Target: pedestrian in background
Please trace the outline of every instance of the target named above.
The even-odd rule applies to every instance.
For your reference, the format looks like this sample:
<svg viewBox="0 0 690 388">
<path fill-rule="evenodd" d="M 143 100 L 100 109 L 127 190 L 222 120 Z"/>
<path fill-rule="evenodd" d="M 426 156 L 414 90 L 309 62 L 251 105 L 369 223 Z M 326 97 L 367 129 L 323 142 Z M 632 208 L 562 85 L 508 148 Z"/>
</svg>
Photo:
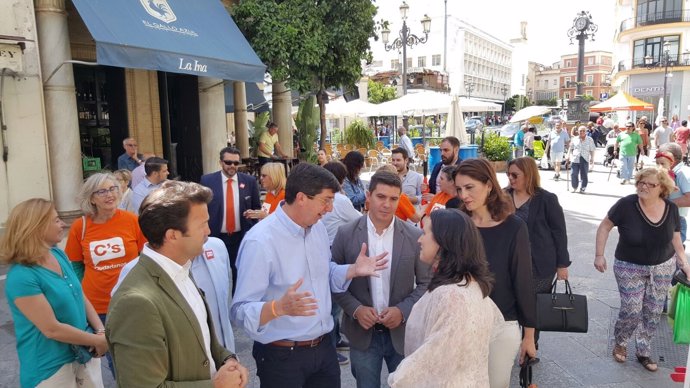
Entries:
<svg viewBox="0 0 690 388">
<path fill-rule="evenodd" d="M 121 169 L 113 172 L 113 174 L 116 178 L 118 184 L 120 188 L 121 199 L 118 208 L 121 209 L 126 210 L 129 206 L 131 199 L 132 191 L 129 186 L 132 178 L 132 174 L 129 170 L 125 169 Z"/>
<path fill-rule="evenodd" d="M 273 162 L 262 165 L 260 172 L 260 183 L 262 188 L 266 191 L 265 198 L 260 210 L 247 210 L 246 218 L 260 220 L 265 218 L 276 210 L 280 203 L 285 198 L 285 185 L 286 181 L 285 164 Z"/>
<path fill-rule="evenodd" d="M 578 129 L 578 136 L 571 139 L 566 158 L 566 162 L 571 161 L 571 181 L 572 191 L 576 192 L 579 184 L 578 177 L 581 179 L 580 193 L 585 193 L 588 183 L 588 173 L 590 169 L 590 164 L 593 165 L 596 148 L 595 142 L 591 137 L 587 136 L 587 128 L 581 125 Z"/>
<path fill-rule="evenodd" d="M 366 189 L 359 176 L 361 171 L 364 166 L 364 157 L 359 151 L 349 151 L 342 160 L 342 162 L 347 169 L 347 175 L 342 185 L 343 190 L 352 203 L 356 210 L 361 211 L 364 207 L 366 196 Z"/>
<path fill-rule="evenodd" d="M 614 226 L 618 228 L 619 237 L 615 252 L 613 271 L 619 288 L 621 307 L 615 326 L 614 335 L 615 342 L 612 354 L 616 362 L 626 362 L 628 341 L 635 335 L 637 360 L 649 371 L 657 371 L 657 362 L 651 359 L 651 341 L 658 325 L 676 264 L 688 275 L 690 270 L 680 238 L 680 221 L 677 206 L 667 198 L 675 185 L 665 170 L 654 167 L 644 169 L 636 174 L 636 193 L 622 198 L 614 204 L 597 229 L 594 267 L 602 273 L 608 268 L 605 256 L 605 247 L 610 231 Z"/>
<path fill-rule="evenodd" d="M 20 368 L 20 383 L 22 388 L 103 388 L 100 359 L 107 350 L 104 326 L 95 310 L 82 290 L 80 282 L 72 268 L 66 254 L 55 246 L 61 242 L 66 225 L 59 217 L 52 203 L 43 199 L 33 198 L 18 204 L 11 212 L 7 220 L 5 232 L 0 243 L 0 263 L 11 265 L 7 274 L 5 291 L 12 315 Z M 95 357 L 84 364 L 75 361 L 76 354 L 70 345 L 88 346 Z M 87 325 L 93 329 L 94 333 L 86 332 Z"/>
<path fill-rule="evenodd" d="M 643 145 L 643 141 L 640 135 L 635 130 L 635 125 L 629 121 L 626 124 L 626 131 L 621 133 L 616 140 L 615 149 L 615 153 L 619 155 L 622 165 L 620 173 L 621 179 L 621 184 L 625 184 L 631 181 L 632 179 L 636 155 L 639 157 L 639 153 L 644 153 Z M 642 124 L 642 120 L 640 120 L 641 126 Z"/>
</svg>

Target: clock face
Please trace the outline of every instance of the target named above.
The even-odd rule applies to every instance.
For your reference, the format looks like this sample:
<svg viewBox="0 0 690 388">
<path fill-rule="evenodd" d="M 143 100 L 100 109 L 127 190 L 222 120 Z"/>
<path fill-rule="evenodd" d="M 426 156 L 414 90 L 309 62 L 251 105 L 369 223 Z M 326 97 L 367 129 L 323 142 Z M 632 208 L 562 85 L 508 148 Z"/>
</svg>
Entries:
<svg viewBox="0 0 690 388">
<path fill-rule="evenodd" d="M 588 23 L 588 19 L 585 17 L 580 17 L 576 19 L 575 24 L 576 29 L 582 31 L 587 27 Z"/>
</svg>

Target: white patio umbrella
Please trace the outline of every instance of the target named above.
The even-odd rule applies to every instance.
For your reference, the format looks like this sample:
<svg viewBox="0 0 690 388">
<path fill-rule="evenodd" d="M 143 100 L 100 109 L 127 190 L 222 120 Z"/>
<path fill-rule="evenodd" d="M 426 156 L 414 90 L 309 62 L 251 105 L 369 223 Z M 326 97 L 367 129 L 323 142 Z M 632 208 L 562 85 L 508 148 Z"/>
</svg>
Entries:
<svg viewBox="0 0 690 388">
<path fill-rule="evenodd" d="M 463 98 L 459 98 L 459 104 L 463 112 L 476 112 L 497 111 L 501 111 L 501 106 L 497 104 L 469 98 L 461 97 Z"/>
<path fill-rule="evenodd" d="M 520 110 L 514 114 L 510 121 L 511 123 L 516 122 L 528 120 L 535 116 L 540 116 L 544 114 L 549 113 L 552 109 L 552 107 L 544 106 L 530 106 Z"/>
<path fill-rule="evenodd" d="M 464 122 L 462 113 L 460 107 L 459 99 L 457 95 L 452 97 L 445 130 L 445 136 L 453 136 L 459 139 L 461 145 L 468 143 L 466 130 Z"/>
<path fill-rule="evenodd" d="M 423 91 L 416 93 L 410 93 L 394 100 L 388 101 L 382 104 L 374 105 L 372 116 L 387 116 L 410 115 L 431 115 L 443 113 L 447 113 L 452 98 L 447 94 L 429 91 Z"/>
<path fill-rule="evenodd" d="M 376 105 L 359 99 L 348 102 L 346 102 L 344 98 L 340 97 L 333 100 L 326 104 L 326 115 L 333 117 L 366 117 L 373 116 L 372 111 L 376 109 Z"/>
</svg>

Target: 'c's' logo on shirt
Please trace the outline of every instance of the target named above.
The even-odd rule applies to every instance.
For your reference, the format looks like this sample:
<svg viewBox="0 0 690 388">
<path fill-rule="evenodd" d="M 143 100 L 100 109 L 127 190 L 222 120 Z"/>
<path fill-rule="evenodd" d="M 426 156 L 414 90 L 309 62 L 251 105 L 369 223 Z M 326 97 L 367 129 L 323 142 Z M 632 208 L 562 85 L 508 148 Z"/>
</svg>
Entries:
<svg viewBox="0 0 690 388">
<path fill-rule="evenodd" d="M 123 239 L 120 237 L 114 237 L 109 239 L 90 242 L 89 247 L 94 266 L 97 266 L 101 261 L 110 260 L 123 257 L 125 256 L 125 249 Z"/>
</svg>

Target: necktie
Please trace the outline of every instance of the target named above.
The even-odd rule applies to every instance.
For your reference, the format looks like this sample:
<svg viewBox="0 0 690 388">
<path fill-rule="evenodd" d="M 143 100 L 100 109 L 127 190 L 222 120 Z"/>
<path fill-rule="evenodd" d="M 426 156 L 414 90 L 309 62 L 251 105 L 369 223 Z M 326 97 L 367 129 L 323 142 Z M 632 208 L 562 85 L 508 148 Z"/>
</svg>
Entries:
<svg viewBox="0 0 690 388">
<path fill-rule="evenodd" d="M 235 230 L 235 221 L 234 200 L 234 196 L 232 183 L 232 179 L 228 179 L 227 181 L 226 210 L 226 228 L 228 234 L 232 234 Z"/>
</svg>

